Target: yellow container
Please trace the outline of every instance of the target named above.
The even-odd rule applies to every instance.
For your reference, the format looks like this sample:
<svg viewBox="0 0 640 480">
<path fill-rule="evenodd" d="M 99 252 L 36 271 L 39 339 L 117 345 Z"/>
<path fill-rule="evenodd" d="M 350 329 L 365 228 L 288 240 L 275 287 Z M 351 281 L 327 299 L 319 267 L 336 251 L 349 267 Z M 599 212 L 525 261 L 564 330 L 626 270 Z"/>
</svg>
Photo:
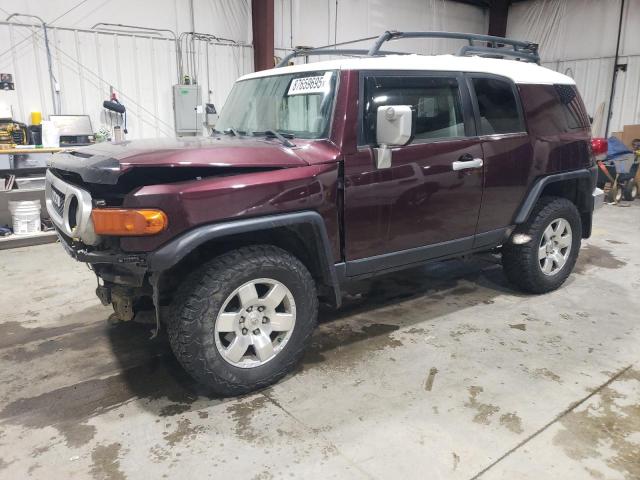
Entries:
<svg viewBox="0 0 640 480">
<path fill-rule="evenodd" d="M 34 111 L 36 112 L 31 112 L 31 124 L 34 125 L 40 125 L 42 120 L 42 117 L 41 112 Z"/>
</svg>

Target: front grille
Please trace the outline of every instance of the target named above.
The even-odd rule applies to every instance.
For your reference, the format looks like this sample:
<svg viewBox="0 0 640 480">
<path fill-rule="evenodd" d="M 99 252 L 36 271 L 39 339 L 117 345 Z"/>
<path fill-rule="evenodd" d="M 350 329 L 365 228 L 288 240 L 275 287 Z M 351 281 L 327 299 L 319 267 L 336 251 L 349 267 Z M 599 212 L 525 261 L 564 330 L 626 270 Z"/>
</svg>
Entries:
<svg viewBox="0 0 640 480">
<path fill-rule="evenodd" d="M 60 191 L 51 185 L 52 196 L 51 201 L 55 211 L 62 217 L 63 215 L 65 198 L 66 198 L 65 194 Z"/>
<path fill-rule="evenodd" d="M 91 219 L 92 205 L 92 198 L 90 193 L 86 190 L 67 182 L 54 174 L 51 170 L 47 170 L 46 175 L 47 179 L 46 188 L 46 203 L 51 219 L 58 229 L 67 236 L 79 240 L 86 245 L 97 245 L 100 240 L 94 231 Z"/>
</svg>

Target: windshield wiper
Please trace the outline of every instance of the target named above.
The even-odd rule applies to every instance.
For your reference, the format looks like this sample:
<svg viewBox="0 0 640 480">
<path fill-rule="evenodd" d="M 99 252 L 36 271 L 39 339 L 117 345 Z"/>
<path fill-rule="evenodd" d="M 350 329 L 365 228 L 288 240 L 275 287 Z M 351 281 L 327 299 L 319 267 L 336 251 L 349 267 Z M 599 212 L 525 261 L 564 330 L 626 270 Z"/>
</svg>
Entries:
<svg viewBox="0 0 640 480">
<path fill-rule="evenodd" d="M 291 142 L 282 134 L 272 129 L 267 129 L 263 131 L 256 131 L 252 132 L 252 135 L 257 136 L 269 136 L 277 138 L 284 146 L 291 148 L 297 146 Z M 293 139 L 293 135 L 289 134 Z"/>
</svg>

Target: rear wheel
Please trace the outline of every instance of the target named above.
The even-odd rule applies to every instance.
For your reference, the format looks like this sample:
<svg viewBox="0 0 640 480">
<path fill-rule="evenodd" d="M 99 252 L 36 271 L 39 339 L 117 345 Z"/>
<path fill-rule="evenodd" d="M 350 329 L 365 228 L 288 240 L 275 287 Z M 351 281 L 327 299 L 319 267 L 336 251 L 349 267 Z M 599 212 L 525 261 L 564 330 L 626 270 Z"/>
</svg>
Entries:
<svg viewBox="0 0 640 480">
<path fill-rule="evenodd" d="M 581 241 L 581 222 L 579 213 L 573 203 L 566 199 L 554 197 L 543 197 L 537 204 L 528 221 L 517 228 L 512 238 L 519 243 L 511 241 L 503 248 L 502 259 L 505 273 L 509 280 L 523 290 L 532 293 L 545 293 L 556 289 L 564 282 L 571 272 L 576 262 Z"/>
<path fill-rule="evenodd" d="M 179 289 L 168 326 L 169 338 L 174 353 L 185 369 L 196 379 L 220 395 L 237 395 L 270 385 L 291 371 L 301 357 L 316 323 L 318 303 L 314 281 L 305 266 L 296 258 L 284 250 L 267 245 L 246 247 L 225 254 L 212 260 L 188 277 Z"/>
</svg>

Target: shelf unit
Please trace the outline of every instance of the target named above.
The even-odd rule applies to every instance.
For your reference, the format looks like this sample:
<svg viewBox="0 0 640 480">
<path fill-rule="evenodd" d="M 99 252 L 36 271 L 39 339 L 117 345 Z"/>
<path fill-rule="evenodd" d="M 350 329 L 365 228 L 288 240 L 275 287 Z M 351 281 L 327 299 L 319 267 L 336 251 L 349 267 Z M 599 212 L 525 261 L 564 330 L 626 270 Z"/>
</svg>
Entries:
<svg viewBox="0 0 640 480">
<path fill-rule="evenodd" d="M 0 237 L 0 250 L 43 244 L 56 242 L 58 238 L 55 231 L 47 231 L 45 232 L 40 232 L 31 234 L 13 235 L 5 237 Z"/>
<path fill-rule="evenodd" d="M 63 150 L 58 148 L 41 148 L 39 149 L 0 149 L 0 159 L 4 160 L 0 164 L 0 180 L 7 175 L 15 174 L 17 179 L 35 175 L 44 176 L 46 172 L 49 158 L 52 154 Z M 32 200 L 39 200 L 41 205 L 41 218 L 48 218 L 46 209 L 44 188 L 29 188 L 6 190 L 0 191 L 0 226 L 11 225 L 12 219 L 8 207 L 9 201 Z M 16 248 L 31 245 L 55 242 L 57 237 L 54 231 L 25 235 L 11 235 L 7 237 L 0 237 L 0 249 Z"/>
</svg>

